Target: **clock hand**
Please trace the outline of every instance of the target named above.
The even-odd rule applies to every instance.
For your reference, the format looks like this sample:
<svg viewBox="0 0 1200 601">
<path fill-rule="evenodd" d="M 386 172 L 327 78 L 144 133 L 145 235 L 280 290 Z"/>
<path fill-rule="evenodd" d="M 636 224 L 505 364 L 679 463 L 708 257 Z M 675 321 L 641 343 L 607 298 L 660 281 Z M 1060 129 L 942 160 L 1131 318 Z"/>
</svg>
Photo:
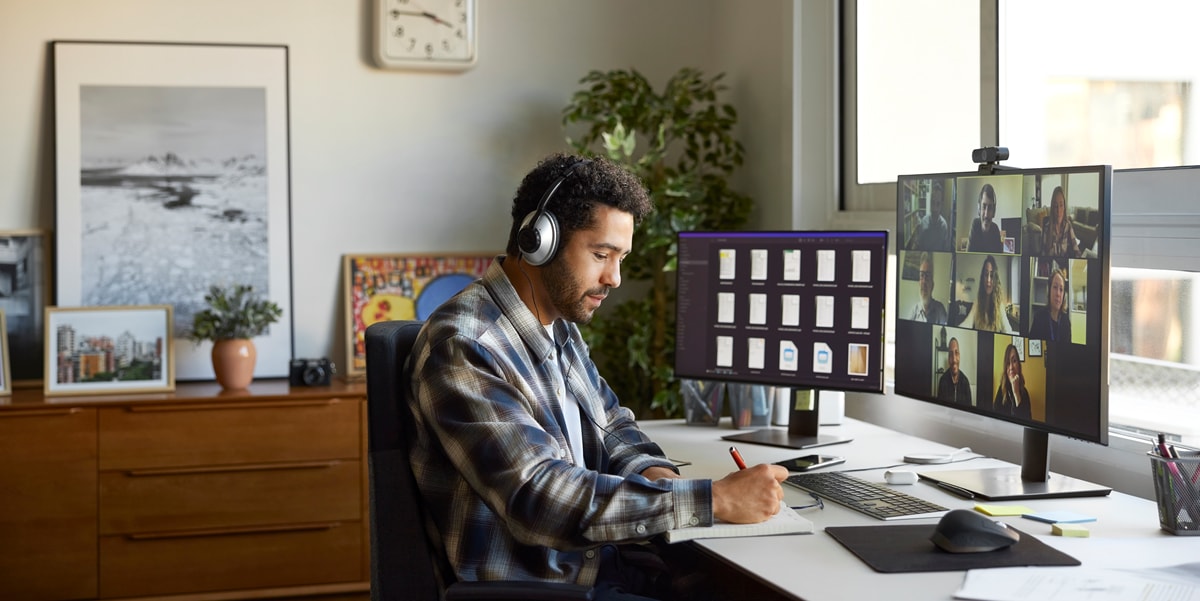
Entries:
<svg viewBox="0 0 1200 601">
<path fill-rule="evenodd" d="M 420 16 L 428 18 L 438 24 L 444 25 L 448 27 L 453 27 L 452 24 L 440 18 L 433 14 L 426 11 L 404 11 L 395 9 L 390 12 L 395 18 L 402 15 L 413 16 Z"/>
</svg>

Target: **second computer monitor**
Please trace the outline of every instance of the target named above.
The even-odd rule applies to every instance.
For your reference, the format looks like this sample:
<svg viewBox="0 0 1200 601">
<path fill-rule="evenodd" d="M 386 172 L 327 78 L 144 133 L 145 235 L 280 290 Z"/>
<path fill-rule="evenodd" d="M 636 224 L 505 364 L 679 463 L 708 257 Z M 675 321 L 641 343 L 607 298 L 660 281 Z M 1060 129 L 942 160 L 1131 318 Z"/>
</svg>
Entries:
<svg viewBox="0 0 1200 601">
<path fill-rule="evenodd" d="M 684 378 L 735 381 L 802 388 L 881 392 L 883 387 L 883 334 L 888 233 L 884 231 L 780 231 L 776 232 L 680 232 L 678 242 L 676 353 L 676 376 Z"/>
</svg>

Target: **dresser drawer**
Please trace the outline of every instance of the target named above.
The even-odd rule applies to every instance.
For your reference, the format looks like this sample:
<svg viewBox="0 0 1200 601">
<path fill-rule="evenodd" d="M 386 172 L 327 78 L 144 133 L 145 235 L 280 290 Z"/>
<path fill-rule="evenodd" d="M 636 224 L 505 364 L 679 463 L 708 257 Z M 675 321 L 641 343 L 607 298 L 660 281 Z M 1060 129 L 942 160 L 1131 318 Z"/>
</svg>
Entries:
<svg viewBox="0 0 1200 601">
<path fill-rule="evenodd" d="M 100 589 L 102 597 L 117 597 L 247 589 L 360 581 L 362 572 L 362 522 L 333 523 L 297 524 L 272 528 L 218 529 L 209 532 L 161 533 L 150 535 L 114 535 L 100 537 Z"/>
<path fill-rule="evenodd" d="M 108 471 L 100 473 L 100 534 L 133 533 L 240 526 L 360 520 L 362 504 L 361 464 L 356 460 L 325 460 L 321 461 Z"/>
<path fill-rule="evenodd" d="M 41 410 L 0 412 L 0 598 L 29 600 L 94 598 L 97 593 L 96 508 L 96 411 L 87 409 L 50 408 Z"/>
<path fill-rule="evenodd" d="M 360 422 L 361 398 L 310 400 L 195 403 L 176 405 L 139 406 L 101 410 L 99 418 L 99 469 L 104 470 L 321 460 L 326 459 L 358 459 L 360 454 Z"/>
</svg>

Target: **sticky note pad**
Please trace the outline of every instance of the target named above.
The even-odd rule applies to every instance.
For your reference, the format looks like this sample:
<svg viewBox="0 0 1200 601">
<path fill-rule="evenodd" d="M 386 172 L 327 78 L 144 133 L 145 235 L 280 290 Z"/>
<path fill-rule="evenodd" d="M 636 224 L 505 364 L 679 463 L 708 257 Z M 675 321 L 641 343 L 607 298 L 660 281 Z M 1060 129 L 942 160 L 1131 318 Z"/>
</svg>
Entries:
<svg viewBox="0 0 1200 601">
<path fill-rule="evenodd" d="M 1075 537 L 1086 538 L 1090 536 L 1090 532 L 1087 527 L 1078 524 L 1060 523 L 1054 523 L 1052 526 L 1052 534 L 1067 537 Z"/>
<path fill-rule="evenodd" d="M 1008 505 L 986 504 L 975 504 L 974 509 L 979 512 L 991 516 L 1022 516 L 1028 514 L 1034 513 L 1033 509 L 1022 505 Z"/>
<path fill-rule="evenodd" d="M 1058 511 L 1044 511 L 1040 512 L 1023 514 L 1023 517 L 1039 521 L 1050 523 L 1080 523 L 1096 521 L 1095 517 L 1067 510 L 1060 510 Z"/>
</svg>

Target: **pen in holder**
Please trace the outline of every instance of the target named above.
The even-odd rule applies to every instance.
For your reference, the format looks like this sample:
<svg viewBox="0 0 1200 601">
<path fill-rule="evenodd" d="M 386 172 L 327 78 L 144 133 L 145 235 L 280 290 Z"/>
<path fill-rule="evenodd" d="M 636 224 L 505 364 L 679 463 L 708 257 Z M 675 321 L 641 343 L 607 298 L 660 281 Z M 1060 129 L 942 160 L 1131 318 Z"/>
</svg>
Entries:
<svg viewBox="0 0 1200 601">
<path fill-rule="evenodd" d="M 690 425 L 717 426 L 722 412 L 725 393 L 725 382 L 688 379 L 680 379 L 680 390 L 685 413 L 686 423 Z"/>
<path fill-rule="evenodd" d="M 1178 458 L 1165 458 L 1154 452 L 1147 453 L 1150 457 L 1161 528 L 1166 531 L 1178 535 L 1200 535 L 1200 452 L 1185 452 Z"/>
<path fill-rule="evenodd" d="M 737 429 L 770 425 L 771 409 L 774 402 L 775 387 L 766 385 L 735 383 L 730 382 L 727 386 L 733 427 Z"/>
</svg>

